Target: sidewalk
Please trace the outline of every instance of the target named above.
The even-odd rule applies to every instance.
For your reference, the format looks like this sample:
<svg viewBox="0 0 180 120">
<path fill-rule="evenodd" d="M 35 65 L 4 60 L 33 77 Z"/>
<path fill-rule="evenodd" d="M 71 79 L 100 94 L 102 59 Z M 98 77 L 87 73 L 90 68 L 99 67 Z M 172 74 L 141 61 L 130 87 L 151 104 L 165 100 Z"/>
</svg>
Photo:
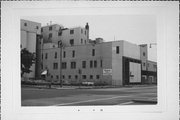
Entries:
<svg viewBox="0 0 180 120">
<path fill-rule="evenodd" d="M 45 89 L 104 89 L 108 88 L 106 89 L 111 88 L 131 88 L 140 87 L 144 87 L 157 86 L 155 85 L 133 85 L 119 86 L 64 86 L 60 87 L 60 85 L 51 85 L 51 88 L 48 87 L 50 86 L 46 85 L 22 85 L 23 88 L 32 88 Z"/>
<path fill-rule="evenodd" d="M 146 99 L 140 98 L 142 99 L 133 99 L 132 101 L 135 103 L 139 103 L 152 104 L 157 104 L 157 98 L 150 99 Z"/>
<path fill-rule="evenodd" d="M 43 89 L 76 89 L 79 87 L 77 86 L 64 86 L 60 87 L 60 85 L 56 86 L 58 85 L 51 85 L 51 88 L 48 87 L 50 86 L 46 85 L 22 85 L 22 88 L 32 88 Z"/>
</svg>

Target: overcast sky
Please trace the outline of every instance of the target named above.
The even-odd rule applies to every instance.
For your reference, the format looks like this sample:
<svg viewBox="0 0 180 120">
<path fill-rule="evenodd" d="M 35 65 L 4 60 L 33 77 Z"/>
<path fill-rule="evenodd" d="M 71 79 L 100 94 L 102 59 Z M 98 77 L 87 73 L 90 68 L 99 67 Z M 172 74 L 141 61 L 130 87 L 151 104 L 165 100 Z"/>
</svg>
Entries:
<svg viewBox="0 0 180 120">
<path fill-rule="evenodd" d="M 156 33 L 156 17 L 152 15 L 101 15 L 103 16 L 97 15 L 88 16 L 86 15 L 81 16 L 79 15 L 69 15 L 65 16 L 53 16 L 33 17 L 22 17 L 22 19 L 24 19 L 32 21 L 41 23 L 42 27 L 46 25 L 52 21 L 52 24 L 60 24 L 67 28 L 70 28 L 79 26 L 84 27 L 88 21 L 90 32 L 90 39 L 94 39 L 98 37 L 100 37 L 104 39 L 104 41 L 125 40 L 139 45 L 140 44 L 145 44 L 156 43 L 157 38 Z M 156 45 L 153 45 L 152 48 L 148 48 L 148 59 L 151 60 L 156 61 L 157 57 L 156 50 Z"/>
</svg>

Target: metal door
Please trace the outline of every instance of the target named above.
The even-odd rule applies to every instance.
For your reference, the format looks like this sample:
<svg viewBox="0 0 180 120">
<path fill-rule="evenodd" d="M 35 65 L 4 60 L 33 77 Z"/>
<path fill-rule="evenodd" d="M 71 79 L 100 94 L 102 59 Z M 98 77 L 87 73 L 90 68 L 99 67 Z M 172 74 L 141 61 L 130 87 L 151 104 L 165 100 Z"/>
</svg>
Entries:
<svg viewBox="0 0 180 120">
<path fill-rule="evenodd" d="M 129 83 L 140 83 L 141 81 L 141 64 L 132 62 L 130 62 L 129 65 Z"/>
</svg>

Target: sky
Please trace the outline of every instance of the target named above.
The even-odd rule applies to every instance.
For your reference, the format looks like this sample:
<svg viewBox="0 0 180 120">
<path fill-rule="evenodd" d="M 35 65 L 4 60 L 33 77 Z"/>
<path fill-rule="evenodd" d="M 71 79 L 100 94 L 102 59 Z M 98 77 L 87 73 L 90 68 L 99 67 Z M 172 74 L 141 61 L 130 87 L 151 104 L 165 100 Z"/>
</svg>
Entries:
<svg viewBox="0 0 180 120">
<path fill-rule="evenodd" d="M 41 26 L 46 26 L 48 22 L 49 25 L 51 20 L 52 24 L 58 24 L 62 25 L 67 28 L 71 28 L 81 26 L 81 27 L 85 27 L 85 26 L 88 21 L 90 33 L 89 34 L 90 39 L 94 39 L 99 37 L 103 38 L 105 42 L 111 41 L 124 40 L 138 45 L 141 44 L 148 44 L 148 59 L 153 61 L 157 61 L 157 50 L 156 45 L 152 45 L 151 49 L 150 46 L 149 48 L 150 43 L 156 43 L 157 39 L 156 30 L 157 29 L 156 22 L 156 17 L 152 15 L 61 15 L 59 16 L 52 16 L 26 17 L 22 17 L 22 19 L 28 20 L 36 22 L 41 23 Z"/>
</svg>

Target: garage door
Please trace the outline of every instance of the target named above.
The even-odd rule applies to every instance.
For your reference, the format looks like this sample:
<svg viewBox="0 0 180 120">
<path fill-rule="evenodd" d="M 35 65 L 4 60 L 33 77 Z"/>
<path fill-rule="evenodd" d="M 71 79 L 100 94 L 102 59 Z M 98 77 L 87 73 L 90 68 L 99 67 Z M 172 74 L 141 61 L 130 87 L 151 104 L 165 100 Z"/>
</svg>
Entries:
<svg viewBox="0 0 180 120">
<path fill-rule="evenodd" d="M 129 65 L 129 83 L 140 83 L 141 81 L 141 64 L 132 62 L 130 62 Z"/>
</svg>

